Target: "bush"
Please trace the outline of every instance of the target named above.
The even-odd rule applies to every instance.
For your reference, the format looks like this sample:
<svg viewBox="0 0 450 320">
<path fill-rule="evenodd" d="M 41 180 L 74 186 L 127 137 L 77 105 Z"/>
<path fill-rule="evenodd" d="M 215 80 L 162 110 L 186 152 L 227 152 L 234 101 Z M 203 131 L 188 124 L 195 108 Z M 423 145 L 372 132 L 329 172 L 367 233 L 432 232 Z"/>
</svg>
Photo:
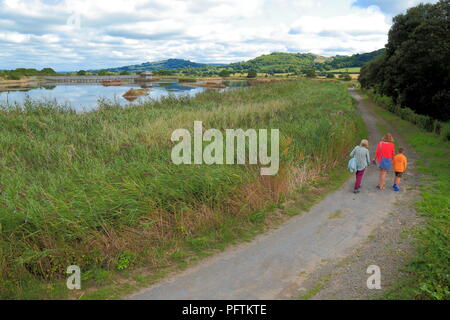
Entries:
<svg viewBox="0 0 450 320">
<path fill-rule="evenodd" d="M 306 77 L 310 78 L 314 78 L 316 77 L 316 73 L 314 69 L 310 69 L 305 71 Z"/>
<path fill-rule="evenodd" d="M 352 79 L 350 75 L 346 73 L 345 74 L 341 74 L 339 77 L 341 80 L 346 81 L 351 81 Z"/>
<path fill-rule="evenodd" d="M 222 77 L 228 77 L 230 76 L 230 72 L 226 70 L 222 70 L 219 72 L 219 76 Z"/>
<path fill-rule="evenodd" d="M 254 71 L 249 71 L 247 75 L 247 78 L 255 78 L 257 77 L 257 73 Z"/>
<path fill-rule="evenodd" d="M 13 73 L 11 73 L 7 75 L 7 79 L 10 80 L 19 80 L 21 79 L 21 75 Z"/>
<path fill-rule="evenodd" d="M 198 80 L 195 78 L 182 77 L 184 78 L 179 78 L 179 82 L 195 82 Z"/>
<path fill-rule="evenodd" d="M 402 119 L 414 124 L 420 128 L 425 130 L 436 134 L 441 136 L 445 141 L 450 140 L 450 123 L 442 122 L 429 116 L 415 113 L 412 109 L 395 104 L 392 98 L 375 93 L 373 90 L 367 90 L 368 95 L 380 106 L 389 111 L 397 115 Z"/>
<path fill-rule="evenodd" d="M 162 70 L 157 70 L 153 72 L 154 75 L 167 76 L 173 75 L 174 73 L 172 71 L 168 70 L 160 69 Z"/>
</svg>

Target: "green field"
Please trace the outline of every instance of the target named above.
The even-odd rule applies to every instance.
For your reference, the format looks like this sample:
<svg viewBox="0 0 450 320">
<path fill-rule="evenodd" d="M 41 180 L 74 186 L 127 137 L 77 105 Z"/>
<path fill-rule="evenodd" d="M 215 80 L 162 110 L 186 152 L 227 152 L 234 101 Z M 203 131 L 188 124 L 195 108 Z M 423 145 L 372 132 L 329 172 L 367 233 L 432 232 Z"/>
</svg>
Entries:
<svg viewBox="0 0 450 320">
<path fill-rule="evenodd" d="M 326 71 L 329 73 L 360 73 L 361 68 L 359 67 L 352 67 L 348 68 L 343 68 Z"/>
<path fill-rule="evenodd" d="M 246 225 L 266 220 L 265 208 L 281 202 L 294 190 L 302 187 L 339 165 L 358 138 L 362 129 L 360 119 L 344 86 L 338 83 L 302 80 L 256 86 L 222 93 L 210 91 L 191 99 L 166 98 L 160 101 L 125 108 L 106 104 L 97 111 L 81 114 L 47 103 L 27 102 L 22 108 L 0 109 L 0 298 L 47 298 L 67 295 L 67 290 L 56 291 L 55 283 L 64 283 L 66 267 L 74 263 L 83 269 L 85 283 L 100 284 L 110 271 L 121 272 L 144 266 L 156 271 L 163 267 L 180 261 L 187 249 L 195 251 L 233 241 Z M 171 163 L 170 154 L 173 144 L 170 140 L 172 130 L 180 128 L 192 129 L 194 120 L 202 120 L 204 128 L 275 128 L 280 129 L 280 145 L 281 167 L 277 177 L 260 177 L 258 167 L 245 165 L 193 165 L 177 166 Z"/>
</svg>

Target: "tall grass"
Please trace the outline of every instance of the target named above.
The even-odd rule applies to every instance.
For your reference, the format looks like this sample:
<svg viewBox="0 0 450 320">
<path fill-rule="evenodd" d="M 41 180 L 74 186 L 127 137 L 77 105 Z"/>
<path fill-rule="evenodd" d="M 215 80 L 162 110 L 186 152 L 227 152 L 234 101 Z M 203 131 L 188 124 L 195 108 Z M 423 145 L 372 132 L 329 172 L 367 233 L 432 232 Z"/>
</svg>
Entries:
<svg viewBox="0 0 450 320">
<path fill-rule="evenodd" d="M 77 114 L 69 109 L 49 104 L 28 102 L 23 106 L 3 106 L 0 115 L 0 297 L 15 298 L 28 281 L 49 281 L 64 277 L 67 265 L 76 264 L 85 272 L 96 269 L 122 269 L 144 264 L 158 268 L 163 262 L 160 253 L 168 248 L 175 238 L 195 242 L 201 230 L 221 228 L 229 216 L 244 220 L 253 212 L 267 205 L 282 201 L 289 192 L 317 174 L 334 167 L 343 159 L 359 136 L 358 117 L 345 88 L 337 83 L 308 81 L 300 81 L 262 85 L 223 93 L 206 92 L 194 98 L 168 98 L 125 108 L 104 101 L 96 112 Z M 205 128 L 279 128 L 281 136 L 281 168 L 278 176 L 262 177 L 254 166 L 230 165 L 208 165 L 175 166 L 170 159 L 172 130 L 179 128 L 192 129 L 194 120 L 202 120 Z"/>
</svg>

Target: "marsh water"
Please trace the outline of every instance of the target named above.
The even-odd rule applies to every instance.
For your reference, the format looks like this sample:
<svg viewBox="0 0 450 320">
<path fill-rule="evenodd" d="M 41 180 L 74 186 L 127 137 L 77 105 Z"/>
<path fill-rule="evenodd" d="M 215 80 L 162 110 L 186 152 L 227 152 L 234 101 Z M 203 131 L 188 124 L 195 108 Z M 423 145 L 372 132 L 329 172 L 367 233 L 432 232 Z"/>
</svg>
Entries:
<svg viewBox="0 0 450 320">
<path fill-rule="evenodd" d="M 129 83 L 118 86 L 104 86 L 100 83 L 96 84 L 80 84 L 54 83 L 42 85 L 36 88 L 32 88 L 24 90 L 0 91 L 0 105 L 10 104 L 11 105 L 17 103 L 21 105 L 28 99 L 35 101 L 55 101 L 59 104 L 68 106 L 78 112 L 84 112 L 96 109 L 99 105 L 99 101 L 106 100 L 119 104 L 123 106 L 140 103 L 149 99 L 159 99 L 166 96 L 173 96 L 177 97 L 184 96 L 192 97 L 206 90 L 205 88 L 185 85 L 175 82 L 153 82 L 146 95 L 139 97 L 132 101 L 126 99 L 122 95 L 131 88 L 136 89 L 142 88 L 138 85 L 133 83 Z M 224 81 L 224 85 L 228 88 L 242 87 L 248 85 L 246 82 L 236 81 L 228 82 Z"/>
</svg>

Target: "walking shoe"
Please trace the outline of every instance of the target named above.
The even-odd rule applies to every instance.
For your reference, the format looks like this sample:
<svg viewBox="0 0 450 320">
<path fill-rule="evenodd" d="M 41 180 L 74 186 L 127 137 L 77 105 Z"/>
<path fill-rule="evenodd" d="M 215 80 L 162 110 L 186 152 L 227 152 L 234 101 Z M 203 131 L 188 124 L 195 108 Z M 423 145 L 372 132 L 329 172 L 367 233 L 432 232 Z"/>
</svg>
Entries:
<svg viewBox="0 0 450 320">
<path fill-rule="evenodd" d="M 395 189 L 397 187 L 396 184 L 393 184 L 392 188 L 393 187 Z"/>
<path fill-rule="evenodd" d="M 359 193 L 361 192 L 359 191 L 361 190 L 357 189 L 352 192 L 356 194 Z"/>
<path fill-rule="evenodd" d="M 400 192 L 400 187 L 399 189 L 396 185 L 394 188 L 394 191 L 398 192 L 399 190 Z"/>
</svg>

